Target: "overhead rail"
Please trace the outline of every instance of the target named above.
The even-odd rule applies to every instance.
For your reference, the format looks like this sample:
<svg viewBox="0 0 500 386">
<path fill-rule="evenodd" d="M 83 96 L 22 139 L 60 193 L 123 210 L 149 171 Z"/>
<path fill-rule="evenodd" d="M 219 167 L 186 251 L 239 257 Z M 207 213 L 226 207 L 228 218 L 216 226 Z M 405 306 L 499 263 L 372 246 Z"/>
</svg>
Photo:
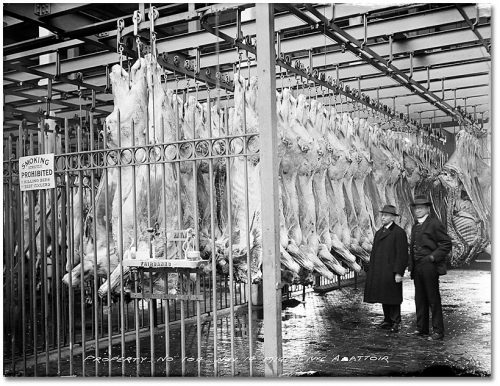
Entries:
<svg viewBox="0 0 500 386">
<path fill-rule="evenodd" d="M 476 19 L 474 23 L 472 22 L 463 8 L 460 4 L 456 4 L 456 6 L 458 10 L 464 19 L 467 24 L 475 35 L 476 35 L 478 39 L 481 43 L 486 49 L 489 54 L 491 55 L 491 43 L 488 43 L 483 37 L 477 27 L 477 25 L 479 22 L 479 11 L 477 3 L 476 6 Z"/>
<path fill-rule="evenodd" d="M 326 77 L 325 73 L 313 68 L 310 60 L 309 66 L 304 65 L 301 61 L 297 60 L 292 63 L 291 56 L 279 52 L 279 47 L 276 56 L 276 65 L 282 67 L 290 74 L 290 73 L 331 91 L 335 94 L 344 96 L 357 104 L 362 105 L 372 110 L 384 115 L 388 118 L 397 119 L 401 120 L 419 130 L 426 129 L 419 122 L 409 119 L 408 115 L 402 113 L 398 113 L 393 106 L 392 108 L 368 96 L 356 89 L 343 84 L 338 78 Z M 257 52 L 255 43 L 250 36 L 242 36 L 239 29 L 236 38 L 234 38 L 215 28 L 208 22 L 208 18 L 213 14 L 205 13 L 200 21 L 201 26 L 207 31 L 242 50 L 257 56 Z M 238 8 L 234 9 L 237 13 L 241 12 Z M 278 48 L 279 46 L 279 33 L 278 35 Z M 237 20 L 240 20 L 240 16 L 237 16 Z"/>
<path fill-rule="evenodd" d="M 194 62 L 185 55 L 179 52 L 164 52 L 157 54 L 155 25 L 159 14 L 156 7 L 151 6 L 147 14 L 149 18 L 147 22 L 144 19 L 145 10 L 135 11 L 132 20 L 133 24 L 130 26 L 125 26 L 125 19 L 118 19 L 117 24 L 117 52 L 120 56 L 120 65 L 125 51 L 124 36 L 132 34 L 136 41 L 136 50 L 132 54 L 134 58 L 141 55 L 142 47 L 146 45 L 146 51 L 156 58 L 157 64 L 164 69 L 174 73 L 176 77 L 182 75 L 187 78 L 194 79 L 209 87 L 209 85 L 233 92 L 234 88 L 233 82 L 228 76 L 223 74 L 215 68 L 200 68 L 200 50 L 196 49 L 196 58 Z M 149 32 L 149 42 L 145 41 L 140 33 L 145 31 Z M 132 56 L 127 51 L 126 56 Z"/>
<path fill-rule="evenodd" d="M 356 55 L 393 79 L 403 86 L 414 92 L 433 105 L 456 119 L 462 124 L 471 127 L 473 131 L 480 131 L 480 127 L 463 113 L 452 107 L 428 89 L 408 76 L 392 64 L 392 55 L 390 55 L 389 60 L 384 59 L 371 49 L 362 45 L 362 43 L 344 31 L 333 22 L 328 19 L 309 4 L 304 5 L 310 13 L 316 17 L 319 21 L 314 20 L 307 14 L 295 6 L 281 2 L 279 6 L 288 10 L 311 26 L 311 28 L 320 31 L 324 31 L 325 35 L 342 45 L 346 49 Z"/>
</svg>

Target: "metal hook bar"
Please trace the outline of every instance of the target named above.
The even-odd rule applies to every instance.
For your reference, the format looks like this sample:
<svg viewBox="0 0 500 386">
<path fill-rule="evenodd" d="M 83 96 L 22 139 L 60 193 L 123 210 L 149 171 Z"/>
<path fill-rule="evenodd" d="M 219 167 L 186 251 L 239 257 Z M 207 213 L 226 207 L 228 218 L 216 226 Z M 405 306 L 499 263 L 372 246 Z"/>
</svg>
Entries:
<svg viewBox="0 0 500 386">
<path fill-rule="evenodd" d="M 389 35 L 389 56 L 388 65 L 392 65 L 391 64 L 393 60 L 393 34 Z"/>
<path fill-rule="evenodd" d="M 309 51 L 309 67 L 312 74 L 313 68 L 313 58 L 312 51 L 311 49 L 307 50 Z"/>
<path fill-rule="evenodd" d="M 428 66 L 426 67 L 427 75 L 427 89 L 430 90 L 430 66 Z"/>
<path fill-rule="evenodd" d="M 196 49 L 195 62 L 194 74 L 196 74 L 196 75 L 200 73 L 200 51 L 199 47 Z"/>
<path fill-rule="evenodd" d="M 57 80 L 60 76 L 61 72 L 60 57 L 60 51 L 58 50 L 56 50 L 56 66 L 54 79 Z"/>
<path fill-rule="evenodd" d="M 279 31 L 277 33 L 276 31 L 276 36 L 277 52 L 276 54 L 278 59 L 279 58 L 281 57 L 281 39 Z"/>
<path fill-rule="evenodd" d="M 46 115 L 47 117 L 50 116 L 50 104 L 52 97 L 52 79 L 50 78 L 48 78 L 47 90 L 46 105 Z"/>
<path fill-rule="evenodd" d="M 241 41 L 242 37 L 241 22 L 241 11 L 238 7 L 236 14 L 237 18 L 236 22 L 237 28 L 237 38 L 236 36 L 237 41 Z"/>
<path fill-rule="evenodd" d="M 476 20 L 473 22 L 471 28 L 473 32 L 474 30 L 478 24 L 479 22 L 479 9 L 478 4 L 475 5 L 476 11 Z"/>
<path fill-rule="evenodd" d="M 367 16 L 366 12 L 363 16 L 364 34 L 364 38 L 362 43 L 361 44 L 360 48 L 363 50 L 367 43 Z"/>
<path fill-rule="evenodd" d="M 151 53 L 152 59 L 155 59 L 157 55 L 156 54 L 156 32 L 151 32 Z"/>
<path fill-rule="evenodd" d="M 92 90 L 92 96 L 90 112 L 94 112 L 95 111 L 96 103 L 96 91 L 94 90 Z"/>
<path fill-rule="evenodd" d="M 413 76 L 413 62 L 414 52 L 412 52 L 414 51 L 410 52 L 410 73 L 409 78 L 411 79 Z"/>
<path fill-rule="evenodd" d="M 134 36 L 138 36 L 138 25 L 141 21 L 142 20 L 140 11 L 136 10 L 135 10 L 133 14 L 133 26 Z"/>
<path fill-rule="evenodd" d="M 442 96 L 443 101 L 445 97 L 444 79 L 445 78 L 442 78 L 441 80 Z"/>
</svg>

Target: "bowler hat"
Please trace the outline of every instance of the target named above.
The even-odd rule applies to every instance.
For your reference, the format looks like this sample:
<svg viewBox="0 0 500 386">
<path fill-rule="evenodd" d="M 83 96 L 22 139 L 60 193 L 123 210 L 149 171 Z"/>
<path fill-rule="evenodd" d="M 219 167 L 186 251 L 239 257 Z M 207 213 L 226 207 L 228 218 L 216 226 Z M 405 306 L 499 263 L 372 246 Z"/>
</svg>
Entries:
<svg viewBox="0 0 500 386">
<path fill-rule="evenodd" d="M 414 201 L 412 204 L 412 206 L 423 205 L 431 206 L 432 205 L 425 195 L 416 195 Z"/>
<path fill-rule="evenodd" d="M 391 205 L 385 205 L 380 212 L 382 213 L 386 213 L 391 214 L 396 216 L 400 216 L 396 211 L 396 210 L 395 206 Z"/>
</svg>

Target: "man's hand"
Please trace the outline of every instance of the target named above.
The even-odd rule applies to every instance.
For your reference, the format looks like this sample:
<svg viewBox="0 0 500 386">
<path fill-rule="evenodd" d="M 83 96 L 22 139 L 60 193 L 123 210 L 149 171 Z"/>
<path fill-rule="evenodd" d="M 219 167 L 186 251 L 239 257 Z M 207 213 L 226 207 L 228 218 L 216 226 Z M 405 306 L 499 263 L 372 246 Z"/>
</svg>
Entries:
<svg viewBox="0 0 500 386">
<path fill-rule="evenodd" d="M 395 282 L 398 283 L 402 282 L 403 281 L 403 277 L 401 275 L 396 273 L 395 276 Z"/>
</svg>

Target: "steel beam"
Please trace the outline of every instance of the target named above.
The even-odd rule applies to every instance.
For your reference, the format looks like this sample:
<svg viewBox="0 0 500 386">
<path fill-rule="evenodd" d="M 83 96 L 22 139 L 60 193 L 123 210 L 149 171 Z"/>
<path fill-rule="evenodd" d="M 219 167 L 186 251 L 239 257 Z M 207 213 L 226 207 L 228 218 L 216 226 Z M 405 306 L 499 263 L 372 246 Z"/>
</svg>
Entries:
<svg viewBox="0 0 500 386">
<path fill-rule="evenodd" d="M 22 52 L 4 56 L 4 62 L 12 62 L 16 60 L 28 58 L 49 53 L 57 52 L 57 51 L 76 47 L 85 43 L 81 40 L 73 39 L 72 40 L 68 40 L 49 45 L 50 46 L 37 47 L 32 49 L 24 50 Z"/>
<path fill-rule="evenodd" d="M 476 66 L 470 64 L 457 67 L 453 67 L 453 72 L 448 69 L 435 69 L 433 79 L 431 82 L 431 90 L 438 92 L 440 89 L 440 79 L 445 76 L 450 75 L 451 80 L 446 80 L 447 89 L 451 89 L 468 86 L 473 87 L 480 84 L 484 84 L 487 79 L 487 73 L 483 75 L 478 74 Z M 379 86 L 381 89 L 380 95 L 383 99 L 387 94 L 383 92 L 388 89 L 387 93 L 391 95 L 398 95 L 402 92 L 400 87 L 389 78 L 384 77 L 376 74 L 380 76 L 364 79 L 361 85 L 363 93 L 375 99 L 376 95 L 375 91 Z M 278 87 L 296 87 L 297 83 L 297 79 L 292 76 L 282 82 L 278 81 Z M 425 82 L 426 71 L 416 71 L 413 78 L 418 81 Z M 58 92 L 74 92 L 75 90 L 64 84 L 59 84 Z M 89 83 L 98 84 L 105 82 L 104 77 L 94 77 L 87 80 Z M 101 94 L 99 99 L 112 103 L 112 96 L 108 94 Z M 206 100 L 206 92 L 200 87 L 198 95 L 200 101 Z M 40 98 L 44 97 L 46 93 L 45 88 L 41 88 L 35 91 L 29 90 L 31 92 L 36 92 Z M 175 81 L 170 80 L 166 82 L 168 88 L 176 88 Z M 357 80 L 345 83 L 352 88 L 357 87 Z M 184 80 L 181 79 L 179 86 L 185 87 Z M 334 72 L 325 72 L 330 76 L 334 76 Z M 462 75 L 467 78 L 461 80 Z M 190 85 L 193 86 L 192 80 Z M 53 86 L 53 90 L 57 89 Z"/>
<path fill-rule="evenodd" d="M 315 9 L 309 5 L 305 5 L 312 14 L 320 20 L 318 29 L 324 29 L 326 35 L 332 38 L 340 44 L 344 44 L 346 48 L 355 54 L 360 56 L 380 71 L 393 77 L 397 82 L 413 91 L 433 105 L 459 120 L 462 120 L 472 126 L 476 126 L 469 119 L 461 116 L 459 112 L 455 110 L 440 98 L 428 90 L 420 84 L 411 79 L 398 68 L 390 63 L 370 49 L 365 47 L 363 50 L 361 47 L 361 43 L 341 29 L 335 23 L 331 23 L 322 15 L 317 13 Z"/>
<path fill-rule="evenodd" d="M 463 8 L 460 4 L 456 4 L 456 6 L 458 10 L 467 24 L 474 33 L 478 39 L 485 48 L 488 53 L 490 53 L 491 48 L 491 44 L 485 41 L 485 40 L 478 29 L 474 26 L 472 22 Z M 478 22 L 478 20 L 475 21 Z"/>
<path fill-rule="evenodd" d="M 440 45 L 457 44 L 461 41 L 469 41 L 466 36 L 463 30 L 453 36 L 448 32 L 444 35 L 442 40 L 437 36 L 430 35 L 430 37 L 409 39 L 402 43 L 394 42 L 394 53 L 417 51 L 425 47 L 433 42 Z M 78 58 L 61 62 L 61 73 L 78 71 L 97 66 L 104 66 L 118 61 L 118 55 L 111 53 L 107 53 L 87 56 L 83 58 Z M 317 47 L 318 35 L 301 37 L 289 42 L 285 39 L 282 43 L 282 52 L 295 51 L 309 45 Z M 160 52 L 166 51 L 170 52 L 183 49 L 187 46 L 181 44 L 177 46 L 179 37 L 175 37 L 164 40 L 164 42 L 158 41 L 157 46 Z M 217 59 L 217 55 L 211 55 L 206 57 L 202 56 L 201 61 L 202 67 L 209 67 L 216 64 Z M 220 64 L 234 63 L 235 59 L 233 52 L 219 54 Z M 378 44 L 372 47 L 381 55 L 387 54 L 387 44 Z M 335 63 L 340 63 L 344 60 L 340 57 L 340 53 L 328 57 L 328 61 Z M 194 38 L 199 42 L 199 35 L 203 33 L 186 34 L 189 39 Z M 40 70 L 45 72 L 54 65 L 49 64 L 45 67 L 41 66 Z M 422 20 L 427 21 L 429 14 L 424 19 L 420 19 L 420 24 L 422 28 L 428 27 L 429 22 L 422 26 Z M 344 29 L 347 31 L 355 33 L 358 27 Z M 387 32 L 388 25 L 387 21 L 381 28 Z M 434 20 L 436 11 L 433 11 L 431 20 Z M 485 33 L 489 32 L 487 28 L 484 28 Z M 220 28 L 223 32 L 228 29 Z M 208 40 L 213 42 L 213 38 Z M 473 34 L 468 31 L 470 36 Z M 316 43 L 311 42 L 315 39 Z M 299 41 L 300 46 L 296 45 Z M 352 35 L 357 38 L 356 34 Z"/>
<path fill-rule="evenodd" d="M 45 97 L 41 97 L 21 92 L 11 91 L 4 92 L 5 97 L 9 95 L 19 97 L 19 99 L 12 99 L 6 98 L 6 103 L 11 103 L 15 102 L 17 103 L 23 99 L 32 100 L 37 101 L 38 105 L 40 103 L 45 104 L 47 99 L 45 95 Z M 72 102 L 68 100 L 64 100 L 53 98 L 52 97 L 51 101 L 51 106 L 54 105 L 69 107 L 75 110 L 80 110 L 80 105 Z M 91 111 L 91 107 L 90 103 L 88 104 L 82 104 L 81 106 L 83 110 Z M 94 112 L 97 113 L 108 114 L 108 112 L 95 107 Z"/>
<path fill-rule="evenodd" d="M 10 5 L 4 5 L 4 13 L 19 19 L 36 25 L 47 29 L 52 32 L 56 34 L 58 39 L 66 36 L 66 30 L 57 26 L 51 24 L 43 21 L 28 12 L 26 13 L 15 13 L 18 12 L 23 12 L 19 9 L 14 10 Z M 109 50 L 111 48 L 106 44 L 99 42 L 96 37 L 92 36 L 91 37 L 87 37 L 80 39 L 88 44 L 93 45 L 105 50 Z M 64 25 L 65 28 L 71 29 L 71 25 Z M 75 20 L 75 16 L 72 17 L 72 22 L 76 22 Z M 78 19 L 82 19 L 80 16 Z"/>
<path fill-rule="evenodd" d="M 5 64 L 6 68 L 26 73 L 35 75 L 42 78 L 49 78 L 53 79 L 85 88 L 94 90 L 98 92 L 106 92 L 105 87 L 95 86 L 97 85 L 90 84 L 86 82 L 74 80 L 62 75 L 55 79 L 55 74 L 46 73 L 32 68 L 28 68 L 20 65 L 10 63 L 12 64 Z"/>
<path fill-rule="evenodd" d="M 61 61 L 61 74 L 70 73 L 96 67 L 108 65 L 118 62 L 118 55 L 115 53 L 107 53 L 105 54 L 90 55 L 80 58 Z M 438 53 L 428 54 L 426 60 L 415 58 L 415 66 L 419 65 L 432 66 L 440 65 L 447 63 L 447 58 L 462 62 L 464 58 L 474 58 L 478 55 L 481 55 L 481 49 L 476 47 L 461 49 L 455 52 L 443 54 Z M 233 63 L 237 60 L 234 50 L 228 52 L 222 52 L 218 55 L 202 56 L 200 61 L 201 67 L 211 67 L 217 65 Z M 372 67 L 368 65 L 364 68 L 360 68 L 353 70 L 354 66 L 349 65 L 345 67 L 341 67 L 341 78 L 357 77 L 359 73 L 365 75 L 378 73 Z M 345 62 L 346 55 L 339 52 L 324 54 L 313 57 L 313 60 L 320 65 L 325 63 L 340 63 Z M 408 43 L 408 49 L 418 49 L 438 36 L 431 36 L 424 38 L 415 38 L 415 45 L 410 44 L 413 39 Z M 409 71 L 410 67 L 410 63 L 409 58 L 394 59 L 394 64 L 400 68 Z M 43 72 L 55 72 L 55 63 L 46 65 L 33 67 Z M 10 77 L 19 81 L 25 81 L 34 78 L 27 74 L 12 74 Z M 463 30 L 449 41 L 454 42 L 463 37 Z M 377 52 L 384 54 L 383 45 L 370 46 L 377 50 Z M 282 52 L 286 53 L 288 50 L 285 40 L 282 44 Z M 288 48 L 299 49 L 294 42 L 294 47 L 289 45 Z M 352 59 L 359 60 L 358 57 L 352 56 Z M 483 60 L 489 60 L 487 57 Z M 302 47 L 310 45 L 306 44 Z"/>
<path fill-rule="evenodd" d="M 225 75 L 220 73 L 216 67 L 208 68 L 203 68 L 199 71 L 195 72 L 194 68 L 192 69 L 186 67 L 185 63 L 189 62 L 185 56 L 179 53 L 169 55 L 166 53 L 158 55 L 157 62 L 163 68 L 184 76 L 190 79 L 195 79 L 200 82 L 232 92 L 234 91 L 234 86 L 232 81 L 232 77 L 222 76 L 219 75 Z"/>
<path fill-rule="evenodd" d="M 456 10 L 436 11 L 423 12 L 422 18 L 406 16 L 400 18 L 410 18 L 407 22 L 397 22 L 402 30 L 394 29 L 394 21 L 376 22 L 377 29 L 369 23 L 369 31 L 375 31 L 367 37 L 372 38 L 386 33 L 389 27 L 395 33 L 405 32 L 417 28 L 422 29 L 429 28 L 447 22 L 451 22 L 457 18 L 449 20 L 444 18 L 456 13 Z M 208 45 L 214 43 L 214 37 L 204 32 L 196 32 L 162 39 L 157 41 L 158 52 L 165 52 L 181 51 L 192 45 L 192 41 L 196 41 L 198 46 Z M 295 39 L 283 39 L 283 52 L 296 51 L 303 48 L 311 43 L 311 47 L 316 46 L 320 31 L 312 36 L 301 36 Z M 423 42 L 412 47 L 409 43 L 413 39 L 400 43 L 394 42 L 394 53 L 416 51 L 433 41 L 441 46 L 448 43 L 437 39 L 435 35 L 424 41 L 417 39 Z M 103 59 L 97 58 L 102 54 L 96 54 L 92 59 L 96 66 L 117 62 L 117 57 L 111 57 L 104 55 Z M 276 16 L 276 23 L 289 28 L 295 17 L 291 15 Z M 362 28 L 356 26 L 345 28 L 350 34 L 358 39 L 362 38 Z M 247 22 L 243 24 L 245 34 L 255 35 L 255 22 Z M 461 41 L 468 41 L 462 30 L 460 36 L 450 38 L 449 44 L 457 44 Z M 220 27 L 221 32 L 236 37 L 236 31 L 235 27 Z M 65 36 L 78 37 L 84 37 L 85 34 L 67 31 Z M 85 35 L 97 32 L 90 27 L 86 27 Z M 80 68 L 76 67 L 75 72 L 89 67 L 89 63 L 84 63 Z M 201 67 L 209 67 L 214 64 L 206 63 Z M 323 12 L 324 7 L 318 7 L 319 12 Z M 234 62 L 234 56 L 227 62 Z M 111 28 L 116 28 L 116 21 Z M 336 9 L 336 13 L 340 13 L 340 9 Z M 363 8 L 355 14 L 362 12 Z M 446 12 L 441 17 L 441 12 Z M 385 45 L 377 45 L 381 48 Z M 381 51 L 381 55 L 387 54 Z M 332 59 L 337 63 L 339 60 Z M 73 62 L 79 60 L 74 58 Z"/>
<path fill-rule="evenodd" d="M 279 245 L 278 186 L 277 132 L 275 68 L 274 37 L 274 8 L 272 4 L 260 3 L 256 5 L 256 16 L 258 27 L 257 39 L 262 42 L 258 47 L 258 77 L 261 83 L 267 86 L 259 91 L 258 103 L 260 136 L 261 191 L 262 235 L 262 259 L 264 311 L 264 376 L 269 377 L 279 377 L 283 372 L 281 305 L 281 269 Z"/>
<path fill-rule="evenodd" d="M 32 122 L 38 122 L 40 121 L 40 117 L 48 118 L 57 120 L 61 120 L 61 117 L 42 115 L 38 113 L 23 111 L 16 108 L 5 103 L 3 107 L 5 112 L 9 113 L 13 116 L 18 118 L 16 119 L 22 119 L 24 118 Z"/>
</svg>

